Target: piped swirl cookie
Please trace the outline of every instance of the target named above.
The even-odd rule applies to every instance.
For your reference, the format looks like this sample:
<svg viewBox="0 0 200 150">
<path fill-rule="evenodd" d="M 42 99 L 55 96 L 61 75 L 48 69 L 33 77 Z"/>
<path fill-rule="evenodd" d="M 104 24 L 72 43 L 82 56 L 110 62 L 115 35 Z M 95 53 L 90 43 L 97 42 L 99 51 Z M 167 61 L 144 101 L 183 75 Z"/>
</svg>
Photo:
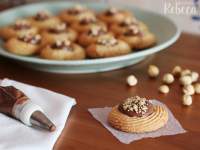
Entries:
<svg viewBox="0 0 200 150">
<path fill-rule="evenodd" d="M 150 101 L 145 98 L 141 98 L 138 96 L 134 96 L 136 97 L 132 97 L 128 98 L 122 103 L 112 108 L 112 109 L 108 116 L 108 121 L 110 125 L 118 130 L 126 132 L 135 133 L 140 133 L 149 132 L 157 130 L 162 127 L 167 123 L 168 119 L 168 114 L 167 110 L 163 107 L 158 105 L 153 105 Z"/>
<path fill-rule="evenodd" d="M 9 39 L 5 44 L 4 47 L 5 45 L 6 50 L 7 50 L 12 53 L 19 55 L 29 56 L 34 54 L 38 52 L 40 48 L 41 41 L 41 37 L 40 35 L 36 35 L 26 34 L 27 35 L 22 35 L 18 37 L 14 37 Z"/>
<path fill-rule="evenodd" d="M 63 41 L 58 40 L 53 43 L 48 45 L 42 50 L 41 51 L 40 55 L 42 58 L 54 60 L 77 60 L 84 59 L 85 57 L 85 53 L 84 49 L 80 46 L 74 43 L 70 43 L 72 42 L 68 40 L 61 40 Z"/>
<path fill-rule="evenodd" d="M 43 39 L 42 44 L 43 46 L 47 44 L 52 43 L 57 40 L 67 40 L 67 39 L 71 41 L 75 41 L 77 37 L 77 33 L 72 29 L 68 27 L 67 26 L 65 23 L 60 23 L 62 24 L 59 24 L 53 27 L 51 27 L 45 30 L 41 33 L 41 35 Z"/>
<path fill-rule="evenodd" d="M 22 20 L 24 19 L 20 20 L 17 20 L 13 25 L 7 26 L 0 28 L 0 36 L 4 39 L 6 40 L 12 37 L 23 36 L 21 35 L 30 34 L 36 34 L 38 33 L 38 29 L 36 27 L 32 26 L 30 22 L 26 20 Z"/>
<path fill-rule="evenodd" d="M 124 10 L 120 10 L 116 8 L 112 7 L 112 8 L 106 10 L 98 15 L 98 18 L 103 21 L 107 23 L 109 25 L 113 23 L 115 23 L 122 22 L 124 19 L 125 18 L 134 16 L 132 15 L 133 14 L 128 11 Z"/>
<path fill-rule="evenodd" d="M 124 30 L 123 34 L 118 35 L 117 37 L 122 40 L 126 42 L 130 45 L 131 48 L 136 49 L 142 49 L 147 48 L 152 46 L 156 43 L 156 39 L 154 35 L 149 31 L 147 30 L 143 30 L 143 31 L 136 25 L 132 25 L 130 26 Z"/>
<path fill-rule="evenodd" d="M 73 29 L 81 33 L 83 32 L 87 32 L 89 30 L 94 26 L 98 26 L 105 29 L 104 30 L 108 29 L 107 28 L 106 24 L 101 21 L 97 20 L 98 19 L 94 16 L 86 16 L 82 18 L 78 21 L 73 23 L 71 26 Z"/>
<path fill-rule="evenodd" d="M 56 26 L 56 25 L 60 23 L 60 21 L 57 17 L 53 16 L 52 15 L 50 12 L 46 11 L 40 11 L 38 12 L 37 12 L 35 16 L 30 17 L 29 20 L 32 24 L 33 25 L 37 27 L 37 28 L 41 30 Z"/>
<path fill-rule="evenodd" d="M 108 33 L 106 29 L 100 26 L 92 26 L 88 31 L 83 33 L 79 36 L 78 41 L 81 45 L 85 47 L 91 44 L 93 44 L 97 42 L 97 41 L 100 37 L 101 36 L 110 34 L 111 35 L 113 34 L 109 32 Z"/>
<path fill-rule="evenodd" d="M 124 20 L 122 22 L 114 23 L 110 26 L 110 30 L 116 35 L 120 35 L 124 33 L 125 31 L 126 33 L 127 28 L 131 26 L 137 26 L 141 31 L 145 31 L 148 30 L 147 24 L 146 26 L 143 22 L 137 20 L 136 18 L 132 17 L 126 17 L 128 18 L 124 18 Z"/>
<path fill-rule="evenodd" d="M 89 17 L 95 17 L 95 16 L 94 12 L 93 12 L 85 7 L 81 5 L 75 5 L 75 6 L 66 10 L 62 11 L 61 12 L 59 15 L 61 20 L 68 23 L 69 24 L 71 24 L 75 22 L 79 22 L 82 18 Z"/>
<path fill-rule="evenodd" d="M 92 58 L 100 58 L 116 56 L 127 54 L 131 52 L 131 49 L 127 43 L 123 41 L 117 39 L 111 35 L 102 35 L 104 36 L 100 36 L 97 40 L 97 42 L 90 45 L 88 47 L 86 50 L 87 55 Z"/>
</svg>

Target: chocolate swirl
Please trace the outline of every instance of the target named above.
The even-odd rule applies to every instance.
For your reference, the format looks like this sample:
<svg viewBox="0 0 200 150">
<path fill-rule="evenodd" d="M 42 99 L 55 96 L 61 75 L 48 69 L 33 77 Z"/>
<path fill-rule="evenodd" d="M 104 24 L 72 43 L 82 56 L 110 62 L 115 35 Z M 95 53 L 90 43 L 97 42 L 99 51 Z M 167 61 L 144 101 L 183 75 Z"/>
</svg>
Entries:
<svg viewBox="0 0 200 150">
<path fill-rule="evenodd" d="M 150 101 L 145 98 L 141 98 L 138 96 L 134 96 L 136 97 L 132 97 L 128 98 L 122 103 L 118 106 L 118 110 L 124 114 L 128 115 L 130 117 L 140 117 L 147 116 L 153 113 L 153 106 L 150 102 Z"/>
</svg>

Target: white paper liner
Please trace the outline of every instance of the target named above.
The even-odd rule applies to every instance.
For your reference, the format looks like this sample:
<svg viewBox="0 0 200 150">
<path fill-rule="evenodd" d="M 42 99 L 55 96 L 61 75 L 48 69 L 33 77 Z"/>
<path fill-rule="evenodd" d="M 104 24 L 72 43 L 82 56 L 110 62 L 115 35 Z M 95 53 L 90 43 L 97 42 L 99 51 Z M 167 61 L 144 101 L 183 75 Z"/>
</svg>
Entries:
<svg viewBox="0 0 200 150">
<path fill-rule="evenodd" d="M 97 120 L 107 129 L 121 142 L 125 144 L 128 144 L 134 141 L 144 138 L 151 137 L 151 138 L 163 136 L 168 135 L 174 135 L 184 133 L 187 131 L 183 129 L 180 123 L 176 119 L 173 115 L 171 111 L 166 107 L 166 105 L 156 100 L 151 100 L 152 103 L 156 105 L 160 105 L 165 107 L 167 109 L 169 116 L 169 118 L 167 124 L 163 127 L 157 130 L 157 131 L 145 133 L 128 133 L 120 131 L 117 130 L 110 126 L 107 120 L 108 115 L 111 110 L 111 107 L 98 108 L 94 108 L 88 109 L 88 110 L 96 120 Z"/>
</svg>

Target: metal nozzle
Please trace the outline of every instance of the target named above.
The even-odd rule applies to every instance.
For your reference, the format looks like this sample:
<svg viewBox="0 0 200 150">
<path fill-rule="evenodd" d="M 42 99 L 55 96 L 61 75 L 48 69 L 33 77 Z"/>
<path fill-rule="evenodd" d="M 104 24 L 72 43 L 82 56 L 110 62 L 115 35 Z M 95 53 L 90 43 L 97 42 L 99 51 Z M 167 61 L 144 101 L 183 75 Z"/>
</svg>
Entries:
<svg viewBox="0 0 200 150">
<path fill-rule="evenodd" d="M 55 131 L 56 130 L 56 126 L 47 118 L 45 114 L 40 111 L 35 111 L 31 116 L 30 121 L 33 126 L 36 126 L 41 128 L 46 129 L 51 132 Z"/>
</svg>

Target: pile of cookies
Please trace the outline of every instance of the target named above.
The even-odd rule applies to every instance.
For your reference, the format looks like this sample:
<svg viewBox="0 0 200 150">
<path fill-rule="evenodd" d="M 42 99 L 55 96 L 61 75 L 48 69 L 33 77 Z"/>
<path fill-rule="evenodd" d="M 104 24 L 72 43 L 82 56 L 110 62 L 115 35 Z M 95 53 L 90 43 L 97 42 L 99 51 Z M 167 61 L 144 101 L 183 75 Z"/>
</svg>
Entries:
<svg viewBox="0 0 200 150">
<path fill-rule="evenodd" d="M 4 46 L 6 50 L 17 55 L 28 56 L 38 56 L 45 59 L 58 60 L 79 60 L 87 58 L 101 58 L 110 57 L 128 54 L 136 50 L 144 49 L 153 46 L 156 42 L 155 36 L 151 33 L 146 25 L 142 22 L 136 19 L 134 15 L 129 11 L 112 8 L 97 13 L 90 9 L 79 5 L 61 11 L 55 16 L 47 11 L 41 11 L 32 16 L 16 20 L 13 24 L 6 26 L 0 28 L 0 37 L 5 41 Z"/>
</svg>

